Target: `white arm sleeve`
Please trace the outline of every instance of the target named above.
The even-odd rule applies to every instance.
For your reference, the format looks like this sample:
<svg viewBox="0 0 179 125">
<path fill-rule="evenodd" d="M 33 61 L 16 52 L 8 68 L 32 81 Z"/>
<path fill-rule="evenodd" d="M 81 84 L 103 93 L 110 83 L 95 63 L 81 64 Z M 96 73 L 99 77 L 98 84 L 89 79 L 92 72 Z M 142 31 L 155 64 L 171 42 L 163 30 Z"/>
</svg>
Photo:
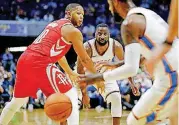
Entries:
<svg viewBox="0 0 179 125">
<path fill-rule="evenodd" d="M 120 67 L 117 68 L 111 71 L 105 72 L 103 75 L 104 80 L 108 81 L 109 80 L 120 80 L 125 79 L 129 77 L 135 76 L 136 75 L 139 68 L 140 61 L 141 45 L 138 43 L 132 43 L 126 46 L 125 47 L 125 53 L 124 58 L 125 58 L 124 60 L 125 64 Z"/>
</svg>

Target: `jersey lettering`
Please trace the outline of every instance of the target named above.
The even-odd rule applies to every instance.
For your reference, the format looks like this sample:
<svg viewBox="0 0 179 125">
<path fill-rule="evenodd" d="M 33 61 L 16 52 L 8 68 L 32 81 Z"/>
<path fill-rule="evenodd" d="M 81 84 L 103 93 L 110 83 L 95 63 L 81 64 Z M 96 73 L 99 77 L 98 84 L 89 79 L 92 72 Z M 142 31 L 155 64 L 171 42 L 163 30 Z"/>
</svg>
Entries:
<svg viewBox="0 0 179 125">
<path fill-rule="evenodd" d="M 49 30 L 50 29 L 45 29 L 36 39 L 34 42 L 34 44 L 37 44 L 41 42 L 44 37 L 48 34 Z"/>
</svg>

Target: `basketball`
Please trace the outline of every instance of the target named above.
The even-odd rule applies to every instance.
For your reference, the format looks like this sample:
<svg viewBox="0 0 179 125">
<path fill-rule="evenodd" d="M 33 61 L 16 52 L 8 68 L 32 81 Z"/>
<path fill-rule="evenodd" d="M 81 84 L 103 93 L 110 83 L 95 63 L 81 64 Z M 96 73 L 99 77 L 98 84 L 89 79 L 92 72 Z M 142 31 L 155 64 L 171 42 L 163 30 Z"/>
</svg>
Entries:
<svg viewBox="0 0 179 125">
<path fill-rule="evenodd" d="M 66 121 L 66 120 L 70 115 L 72 111 L 72 104 L 69 98 L 70 97 L 68 97 L 64 94 L 58 93 L 56 93 L 51 95 L 47 98 L 44 108 L 44 110 L 45 112 L 48 117 L 55 121 L 59 121 L 62 122 Z"/>
</svg>

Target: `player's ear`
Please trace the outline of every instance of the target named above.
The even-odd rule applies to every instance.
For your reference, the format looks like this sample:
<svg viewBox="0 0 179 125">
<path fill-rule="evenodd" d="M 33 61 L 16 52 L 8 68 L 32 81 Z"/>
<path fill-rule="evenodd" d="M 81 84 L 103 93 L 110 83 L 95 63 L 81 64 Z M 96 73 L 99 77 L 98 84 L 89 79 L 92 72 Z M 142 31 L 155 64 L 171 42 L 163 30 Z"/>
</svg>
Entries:
<svg viewBox="0 0 179 125">
<path fill-rule="evenodd" d="M 95 37 L 96 39 L 97 36 L 97 30 L 96 28 Z"/>
<path fill-rule="evenodd" d="M 65 13 L 71 20 L 72 16 L 70 11 L 66 11 Z"/>
<path fill-rule="evenodd" d="M 110 31 L 110 30 L 108 28 L 108 35 L 110 39 L 110 34 L 111 36 Z"/>
</svg>

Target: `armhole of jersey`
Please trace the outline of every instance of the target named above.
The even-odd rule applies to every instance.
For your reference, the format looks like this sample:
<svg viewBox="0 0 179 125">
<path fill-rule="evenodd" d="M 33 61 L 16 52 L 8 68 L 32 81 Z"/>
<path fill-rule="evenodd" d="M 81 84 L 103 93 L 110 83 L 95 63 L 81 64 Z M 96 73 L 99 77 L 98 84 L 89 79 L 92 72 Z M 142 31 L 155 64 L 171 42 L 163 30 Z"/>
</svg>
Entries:
<svg viewBox="0 0 179 125">
<path fill-rule="evenodd" d="M 91 53 L 90 58 L 92 58 L 93 53 L 91 44 L 87 41 L 88 44 L 90 48 Z"/>
<path fill-rule="evenodd" d="M 141 36 L 141 35 L 138 37 L 142 37 L 144 35 L 145 35 L 147 23 L 147 21 L 146 17 L 143 13 L 137 12 L 138 13 L 133 13 L 130 15 L 134 14 L 138 15 L 142 15 L 145 19 L 146 25 L 144 29 L 143 35 Z"/>
<path fill-rule="evenodd" d="M 113 54 L 115 57 L 115 40 L 113 38 Z"/>
<path fill-rule="evenodd" d="M 73 27 L 73 24 L 71 23 L 67 23 L 63 24 L 60 28 L 62 28 L 64 26 L 68 25 L 72 25 Z M 68 41 L 67 41 L 62 37 L 60 37 L 64 39 L 62 40 L 67 44 L 71 45 L 72 43 Z M 60 29 L 60 30 L 61 30 L 62 29 Z"/>
<path fill-rule="evenodd" d="M 71 23 L 66 23 L 62 25 L 61 28 L 66 25 L 72 25 L 73 27 L 73 24 Z"/>
</svg>

